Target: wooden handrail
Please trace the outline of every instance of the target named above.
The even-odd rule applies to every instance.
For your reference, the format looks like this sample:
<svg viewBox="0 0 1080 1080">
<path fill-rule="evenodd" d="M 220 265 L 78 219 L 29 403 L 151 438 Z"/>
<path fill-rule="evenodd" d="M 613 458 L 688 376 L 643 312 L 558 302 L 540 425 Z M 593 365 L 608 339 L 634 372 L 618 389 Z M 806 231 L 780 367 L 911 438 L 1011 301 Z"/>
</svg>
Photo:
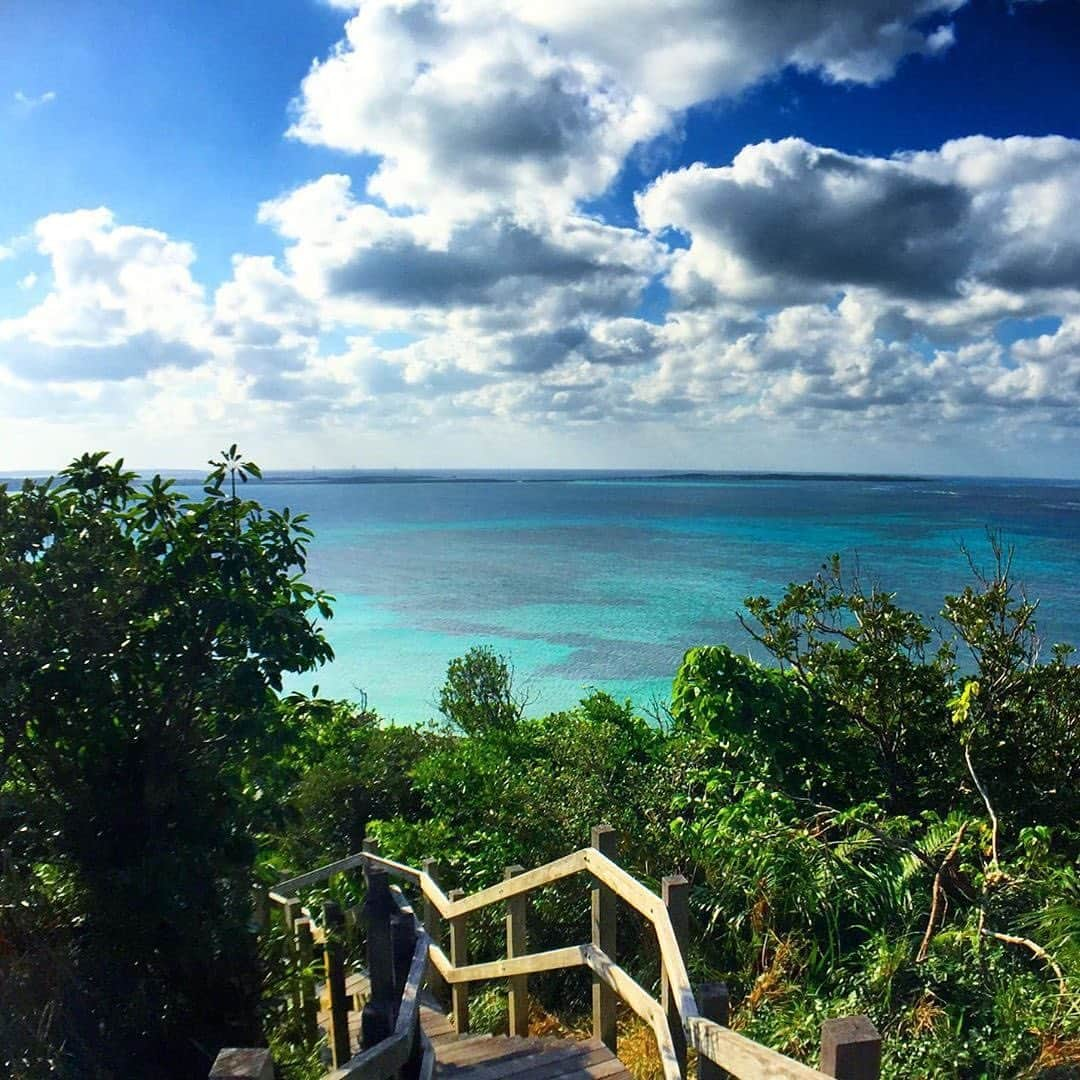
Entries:
<svg viewBox="0 0 1080 1080">
<path fill-rule="evenodd" d="M 324 1080 L 388 1080 L 397 1074 L 409 1057 L 412 1038 L 418 1027 L 420 999 L 419 994 L 427 967 L 430 938 L 420 926 L 393 1033 L 373 1047 L 354 1056 L 341 1067 L 327 1074 Z"/>
<path fill-rule="evenodd" d="M 744 1080 L 829 1080 L 827 1075 L 741 1035 L 701 1014 L 668 910 L 660 898 L 597 848 L 587 847 L 529 871 L 520 872 L 478 892 L 451 899 L 428 873 L 366 850 L 278 884 L 270 898 L 284 904 L 295 893 L 334 874 L 360 865 L 386 870 L 387 875 L 412 882 L 442 919 L 455 920 L 490 906 L 516 898 L 579 873 L 587 873 L 640 913 L 654 927 L 664 976 L 688 1046 L 735 1077 Z M 488 962 L 456 965 L 421 927 L 425 958 L 450 986 L 582 966 L 588 967 L 653 1029 L 666 1080 L 680 1080 L 680 1062 L 665 1009 L 607 954 L 592 944 L 572 946 Z M 345 1069 L 329 1075 L 336 1080 L 363 1076 L 365 1080 L 380 1080 L 390 1072 L 356 1072 L 358 1064 L 379 1061 L 387 1044 L 399 1045 L 397 1029 L 392 1037 L 349 1062 Z M 389 1060 L 396 1060 L 396 1050 L 386 1050 Z"/>
</svg>

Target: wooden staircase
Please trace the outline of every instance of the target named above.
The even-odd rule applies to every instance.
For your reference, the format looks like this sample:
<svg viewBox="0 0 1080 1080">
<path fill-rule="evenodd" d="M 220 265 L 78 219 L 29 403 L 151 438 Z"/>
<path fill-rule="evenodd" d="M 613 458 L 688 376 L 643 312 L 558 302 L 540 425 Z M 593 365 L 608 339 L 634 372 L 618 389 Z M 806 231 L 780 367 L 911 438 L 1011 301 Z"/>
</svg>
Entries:
<svg viewBox="0 0 1080 1080">
<path fill-rule="evenodd" d="M 432 1009 L 422 1009 L 421 1023 L 436 1052 L 435 1076 L 456 1080 L 493 1080 L 509 1076 L 517 1080 L 586 1080 L 590 1078 L 607 1078 L 611 1080 L 631 1080 L 625 1067 L 605 1045 L 597 1040 L 579 1042 L 550 1037 L 499 1036 L 479 1035 L 458 1036 L 445 1015 Z"/>
<path fill-rule="evenodd" d="M 440 889 L 431 859 L 418 869 L 380 856 L 373 841 L 365 841 L 364 850 L 280 883 L 268 896 L 282 911 L 286 962 L 291 973 L 290 1010 L 312 1039 L 321 1025 L 333 1062 L 325 1080 L 432 1080 L 436 1077 L 476 1080 L 604 1077 L 629 1080 L 630 1074 L 617 1057 L 616 1003 L 620 1001 L 652 1030 L 663 1080 L 688 1080 L 689 1052 L 696 1052 L 698 1080 L 827 1080 L 879 1080 L 882 1040 L 866 1016 L 827 1019 L 822 1027 L 820 1072 L 741 1035 L 727 1026 L 727 990 L 721 983 L 691 986 L 683 955 L 689 931 L 689 882 L 682 876 L 664 877 L 658 896 L 616 863 L 616 837 L 610 827 L 596 826 L 591 845 L 532 870 L 507 866 L 503 880 L 473 894 Z M 571 968 L 587 969 L 592 979 L 594 1040 L 577 1041 L 528 1036 L 529 976 Z M 587 880 L 591 906 L 591 941 L 535 953 L 527 948 L 527 901 L 530 893 L 576 875 Z M 616 962 L 616 905 L 628 906 L 653 927 L 660 959 L 658 998 Z M 506 980 L 510 1035 L 476 1035 L 469 1032 L 469 984 Z M 506 909 L 506 953 L 503 959 L 469 962 L 468 916 L 494 906 Z M 271 1080 L 274 1072 L 267 1051 L 223 1049 L 211 1077 Z M 363 873 L 363 905 L 346 911 L 324 894 L 329 878 L 356 871 Z M 366 974 L 349 970 L 345 957 L 349 928 L 366 926 Z M 315 988 L 316 950 L 322 952 L 326 984 Z M 298 894 L 319 887 L 322 902 L 305 907 Z M 230 1055 L 264 1055 L 240 1072 Z M 450 1002 L 451 1020 L 437 1002 Z"/>
<path fill-rule="evenodd" d="M 494 1036 L 487 1034 L 458 1035 L 451 1020 L 430 995 L 424 993 L 420 1003 L 420 1026 L 434 1051 L 435 1061 L 434 1076 L 454 1080 L 496 1080 L 502 1076 L 519 1080 L 587 1080 L 594 1077 L 612 1080 L 630 1080 L 630 1074 L 614 1054 L 599 1040 L 574 1041 L 554 1037 Z M 346 980 L 346 990 L 352 1004 L 349 1013 L 350 1051 L 360 1050 L 360 1012 L 370 993 L 370 981 L 365 973 L 355 972 Z M 318 1025 L 330 1036 L 332 1019 L 329 1006 L 318 1012 Z M 325 985 L 318 988 L 321 1000 L 326 998 Z"/>
</svg>

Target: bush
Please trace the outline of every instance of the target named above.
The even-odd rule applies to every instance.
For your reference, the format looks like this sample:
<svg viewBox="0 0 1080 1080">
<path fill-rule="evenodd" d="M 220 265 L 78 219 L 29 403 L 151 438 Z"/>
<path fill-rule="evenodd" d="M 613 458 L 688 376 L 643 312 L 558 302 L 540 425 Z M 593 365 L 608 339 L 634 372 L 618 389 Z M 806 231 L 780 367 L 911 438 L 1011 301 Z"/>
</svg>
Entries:
<svg viewBox="0 0 1080 1080">
<path fill-rule="evenodd" d="M 100 453 L 83 456 L 54 480 L 26 481 L 16 493 L 0 488 L 0 818 L 13 875 L 27 881 L 64 923 L 65 977 L 48 1005 L 53 1025 L 31 1054 L 72 1075 L 199 1075 L 222 1042 L 257 1039 L 259 975 L 249 921 L 259 778 L 281 754 L 289 735 L 276 701 L 283 671 L 307 671 L 333 654 L 311 616 L 330 614 L 328 599 L 302 582 L 308 533 L 303 518 L 266 510 L 237 496 L 237 482 L 259 472 L 231 448 L 214 466 L 197 501 L 157 476 L 140 488 L 135 475 Z M 9 974 L 20 963 L 18 952 L 0 957 Z M 20 1030 L 38 1030 L 32 1016 Z M 38 1007 L 31 993 L 23 1006 Z"/>
</svg>

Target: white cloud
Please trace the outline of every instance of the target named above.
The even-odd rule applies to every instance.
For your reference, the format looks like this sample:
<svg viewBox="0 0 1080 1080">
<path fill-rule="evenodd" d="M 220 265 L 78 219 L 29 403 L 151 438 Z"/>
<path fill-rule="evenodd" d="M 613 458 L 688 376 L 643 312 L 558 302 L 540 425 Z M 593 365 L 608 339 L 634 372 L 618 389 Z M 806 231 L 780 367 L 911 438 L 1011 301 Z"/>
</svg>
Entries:
<svg viewBox="0 0 1080 1080">
<path fill-rule="evenodd" d="M 116 224 L 108 208 L 50 215 L 38 221 L 33 232 L 38 252 L 51 259 L 52 288 L 42 301 L 21 317 L 0 321 L 3 363 L 11 370 L 27 376 L 49 379 L 114 379 L 135 376 L 162 365 L 192 366 L 206 359 L 205 310 L 201 286 L 191 276 L 194 250 L 156 230 Z"/>
<path fill-rule="evenodd" d="M 637 198 L 642 223 L 657 234 L 674 227 L 691 238 L 690 248 L 676 253 L 669 281 L 677 307 L 689 310 L 736 304 L 750 308 L 824 301 L 850 289 L 873 289 L 897 332 L 920 330 L 955 337 L 988 330 L 1003 316 L 1055 313 L 1080 301 L 1080 226 L 1070 208 L 1080 199 L 1080 141 L 1055 137 L 994 140 L 977 137 L 948 142 L 939 150 L 884 159 L 849 155 L 794 139 L 746 146 L 729 166 L 713 168 L 698 165 L 662 176 Z"/>
<path fill-rule="evenodd" d="M 21 90 L 15 90 L 13 100 L 16 106 L 25 111 L 30 111 L 51 103 L 56 100 L 57 94 L 50 89 L 38 95 L 27 94 Z"/>
<path fill-rule="evenodd" d="M 1026 433 L 1080 430 L 1080 217 L 1080 143 L 1061 138 L 961 139 L 924 152 L 865 158 L 793 139 L 747 146 L 730 163 L 702 164 L 663 175 L 638 195 L 639 228 L 617 228 L 582 210 L 584 201 L 610 187 L 635 146 L 677 130 L 683 109 L 737 92 L 790 66 L 836 82 L 871 84 L 889 77 L 906 56 L 942 53 L 954 42 L 949 18 L 964 0 L 829 0 L 792 6 L 787 0 L 542 0 L 333 0 L 351 13 L 344 40 L 308 73 L 295 103 L 292 137 L 374 159 L 366 185 L 329 174 L 262 204 L 258 217 L 283 240 L 282 257 L 236 255 L 231 276 L 209 296 L 196 278 L 193 247 L 154 229 L 117 223 L 106 208 L 47 216 L 34 227 L 33 241 L 52 267 L 33 285 L 48 293 L 20 317 L 0 323 L 0 405 L 8 417 L 70 417 L 176 441 L 211 428 L 264 439 L 279 454 L 318 444 L 321 456 L 382 432 L 409 433 L 393 446 L 434 446 L 457 433 L 547 431 L 550 446 L 577 431 L 664 432 L 690 449 L 722 432 L 777 441 L 776 430 L 858 440 L 932 438 L 953 430 L 989 444 Z M 1057 332 L 1007 346 L 994 334 L 1000 319 L 1060 315 Z M 670 313 L 656 324 L 641 317 L 639 303 L 658 279 L 671 295 Z"/>
<path fill-rule="evenodd" d="M 302 85 L 290 134 L 307 142 L 380 158 L 368 192 L 392 206 L 439 208 L 444 214 L 496 205 L 512 206 L 521 214 L 564 209 L 610 185 L 630 150 L 670 128 L 679 112 L 696 103 L 732 94 L 790 65 L 839 82 L 874 83 L 890 76 L 905 55 L 942 52 L 953 42 L 951 28 L 937 20 L 959 9 L 966 0 L 834 0 L 794 6 L 786 0 L 674 0 L 663 5 L 637 0 L 370 0 L 348 21 L 345 37 L 325 60 L 315 63 Z"/>
<path fill-rule="evenodd" d="M 32 272 L 27 274 L 17 282 L 20 289 L 26 290 L 30 290 L 34 288 L 38 281 L 38 275 Z"/>
<path fill-rule="evenodd" d="M 675 0 L 662 4 L 640 0 L 512 0 L 513 11 L 560 47 L 607 65 L 627 87 L 671 109 L 683 109 L 698 102 L 734 94 L 789 65 L 839 82 L 876 83 L 890 76 L 905 55 L 938 53 L 953 43 L 950 27 L 938 21 L 962 7 L 967 0 L 832 0 L 795 4 L 785 0 Z"/>
<path fill-rule="evenodd" d="M 299 287 L 319 305 L 324 318 L 338 323 L 404 330 L 428 336 L 443 335 L 440 347 L 457 349 L 467 368 L 547 369 L 578 348 L 592 349 L 590 327 L 601 320 L 630 314 L 648 281 L 666 264 L 662 246 L 635 230 L 612 227 L 580 214 L 568 214 L 555 221 L 523 220 L 501 209 L 477 212 L 467 219 L 448 220 L 431 211 L 400 216 L 354 199 L 346 176 L 326 176 L 262 207 L 259 215 L 291 242 L 285 257 Z"/>
<path fill-rule="evenodd" d="M 367 190 L 391 206 L 440 207 L 444 215 L 507 204 L 530 216 L 551 206 L 564 209 L 575 200 L 607 187 L 633 144 L 658 133 L 668 121 L 665 113 L 645 97 L 629 92 L 589 58 L 563 55 L 547 45 L 536 31 L 502 10 L 487 5 L 373 0 L 348 22 L 345 40 L 304 79 L 290 134 L 304 141 L 382 158 Z"/>
</svg>

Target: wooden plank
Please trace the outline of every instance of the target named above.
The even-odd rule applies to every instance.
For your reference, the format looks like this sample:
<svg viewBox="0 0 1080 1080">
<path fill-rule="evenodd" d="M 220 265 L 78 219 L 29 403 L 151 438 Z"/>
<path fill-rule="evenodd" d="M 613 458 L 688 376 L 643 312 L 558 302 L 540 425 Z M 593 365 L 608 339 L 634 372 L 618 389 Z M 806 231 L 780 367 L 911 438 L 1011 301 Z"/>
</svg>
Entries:
<svg viewBox="0 0 1080 1080">
<path fill-rule="evenodd" d="M 455 968 L 466 967 L 468 959 L 467 915 L 458 913 L 449 920 L 450 929 L 451 963 Z M 448 977 L 447 981 L 451 982 L 451 991 L 453 1018 L 455 1029 L 459 1035 L 469 1031 L 468 991 L 467 983 L 461 981 L 456 981 Z M 462 894 L 462 890 L 453 890 L 448 898 L 453 902 Z"/>
<path fill-rule="evenodd" d="M 652 1028 L 656 1041 L 665 1080 L 681 1080 L 682 1076 L 674 1045 L 671 1038 L 666 1015 L 658 1002 L 653 998 L 625 971 L 599 950 L 588 945 L 586 949 L 586 964 L 642 1019 Z"/>
<path fill-rule="evenodd" d="M 568 1042 L 556 1043 L 552 1040 L 537 1039 L 529 1041 L 538 1044 L 532 1052 L 523 1056 L 518 1056 L 509 1061 L 497 1062 L 487 1066 L 482 1066 L 469 1071 L 469 1080 L 501 1080 L 502 1077 L 513 1076 L 516 1080 L 520 1080 L 538 1066 L 543 1065 L 550 1069 L 562 1059 L 573 1057 L 581 1058 L 585 1053 L 579 1044 Z"/>
<path fill-rule="evenodd" d="M 661 885 L 661 894 L 680 954 L 684 956 L 689 937 L 689 882 L 683 875 L 663 877 Z M 685 1076 L 687 1069 L 687 1049 L 677 997 L 672 991 L 671 981 L 663 964 L 661 964 L 661 992 L 660 1001 L 667 1018 L 668 1026 L 679 1063 L 681 1075 Z"/>
<path fill-rule="evenodd" d="M 870 1019 L 865 1016 L 852 1016 L 826 1020 L 823 1026 L 821 1040 L 821 1071 L 826 1075 L 843 1080 L 879 1080 L 881 1067 L 881 1038 Z"/>
<path fill-rule="evenodd" d="M 579 851 L 563 857 L 536 869 L 527 871 L 509 880 L 505 880 L 478 892 L 466 896 L 462 893 L 456 900 L 452 899 L 447 910 L 443 913 L 445 917 L 453 917 L 471 913 L 493 904 L 504 902 L 511 897 L 524 894 L 579 872 L 584 868 L 583 852 Z"/>
<path fill-rule="evenodd" d="M 700 1015 L 693 993 L 685 964 L 663 901 L 601 852 L 586 848 L 583 854 L 587 869 L 596 877 L 607 884 L 623 899 L 653 923 L 666 975 L 670 981 L 671 991 L 685 1025 L 688 1019 Z"/>
<path fill-rule="evenodd" d="M 730 1029 L 700 1017 L 694 1017 L 687 1024 L 688 1045 L 736 1077 L 757 1080 L 821 1080 L 826 1075 L 738 1034 Z"/>
<path fill-rule="evenodd" d="M 365 1050 L 376 1046 L 390 1035 L 394 1029 L 394 1019 L 401 993 L 394 982 L 394 961 L 390 919 L 397 910 L 390 888 L 387 873 L 382 868 L 369 868 L 367 875 L 367 893 L 364 904 L 364 917 L 367 927 L 366 958 L 371 993 L 362 1013 L 362 1045 Z"/>
<path fill-rule="evenodd" d="M 571 1044 L 571 1053 L 564 1055 L 551 1054 L 545 1059 L 541 1058 L 531 1068 L 517 1074 L 515 1080 L 550 1080 L 561 1077 L 579 1075 L 584 1070 L 615 1059 L 607 1047 L 591 1039 L 590 1042 Z"/>
<path fill-rule="evenodd" d="M 617 929 L 616 895 L 610 887 L 598 880 L 591 891 L 591 945 L 613 961 L 616 955 Z M 611 987 L 600 977 L 594 973 L 592 989 L 593 1036 L 615 1053 L 617 1049 L 616 999 Z M 612 860 L 617 853 L 618 839 L 616 831 L 606 825 L 592 828 L 591 839 L 593 849 Z"/>
<path fill-rule="evenodd" d="M 364 853 L 356 853 L 316 869 L 278 883 L 270 895 L 277 903 L 283 903 L 300 891 L 339 872 L 343 872 L 361 865 L 365 857 Z"/>
<path fill-rule="evenodd" d="M 441 947 L 443 940 L 442 918 L 436 905 L 427 895 L 423 893 L 423 919 L 425 927 L 434 944 Z M 434 998 L 446 1008 L 449 1004 L 449 986 L 435 965 L 431 965 L 429 972 L 429 987 Z M 437 883 L 438 869 L 436 860 L 426 859 L 423 863 L 423 872 L 433 883 Z"/>
<path fill-rule="evenodd" d="M 507 960 L 527 956 L 527 928 L 526 924 L 527 898 L 524 894 L 507 899 L 506 924 Z M 509 977 L 508 996 L 508 1030 L 510 1035 L 527 1037 L 529 1022 L 529 998 L 527 973 Z M 514 865 L 505 868 L 504 877 L 508 880 L 523 873 L 525 867 Z"/>
<path fill-rule="evenodd" d="M 313 1041 L 317 1033 L 317 1007 L 313 966 L 314 960 L 314 943 L 311 920 L 307 918 L 298 918 L 294 924 L 297 960 L 299 968 L 299 976 L 301 1009 L 300 1018 L 302 1030 L 305 1038 Z"/>
<path fill-rule="evenodd" d="M 703 1017 L 726 1027 L 729 1022 L 730 1002 L 727 984 L 718 981 L 700 985 L 696 993 Z M 698 1080 L 730 1080 L 730 1075 L 705 1056 L 700 1056 L 698 1060 Z"/>
<path fill-rule="evenodd" d="M 482 980 L 509 978 L 580 966 L 585 964 L 585 946 L 571 946 L 541 953 L 457 967 L 451 964 L 440 950 L 432 949 L 432 960 L 436 967 L 440 966 L 444 977 L 451 986 Z"/>
<path fill-rule="evenodd" d="M 344 932 L 343 917 L 339 904 L 328 900 L 324 907 L 327 938 L 324 950 L 324 960 L 330 1003 L 330 1043 L 333 1067 L 338 1068 L 351 1057 L 351 1051 L 348 1022 L 348 1003 L 346 994 L 343 938 Z"/>
</svg>

